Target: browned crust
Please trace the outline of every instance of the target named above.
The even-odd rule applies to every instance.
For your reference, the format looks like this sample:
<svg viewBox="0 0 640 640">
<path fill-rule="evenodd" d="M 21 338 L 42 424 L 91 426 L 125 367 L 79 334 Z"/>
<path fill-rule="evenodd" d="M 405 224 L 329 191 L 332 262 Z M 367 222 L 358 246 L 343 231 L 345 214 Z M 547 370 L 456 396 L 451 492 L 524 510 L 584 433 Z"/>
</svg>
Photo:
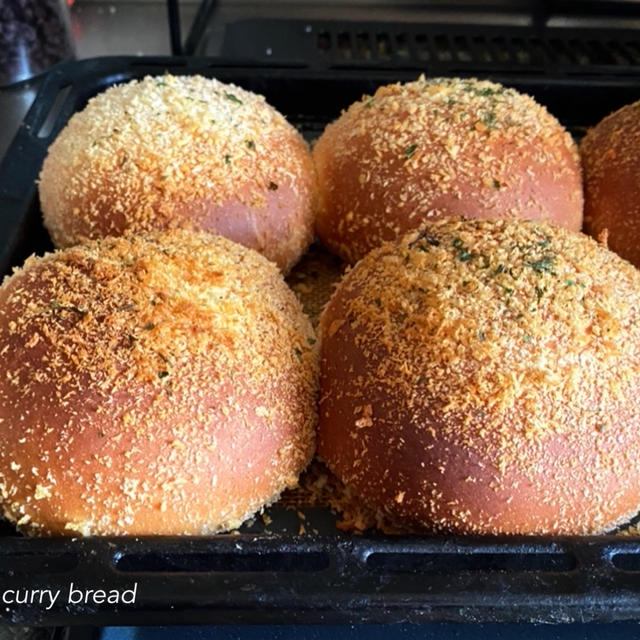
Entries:
<svg viewBox="0 0 640 640">
<path fill-rule="evenodd" d="M 583 203 L 580 167 L 576 146 L 559 122 L 530 97 L 491 82 L 474 80 L 420 78 L 417 82 L 380 87 L 373 97 L 366 96 L 352 106 L 334 123 L 328 126 L 313 149 L 320 184 L 320 207 L 316 225 L 317 234 L 328 248 L 352 263 L 383 242 L 420 226 L 423 221 L 444 215 L 477 218 L 522 218 L 546 220 L 576 231 L 581 228 Z"/>
<path fill-rule="evenodd" d="M 611 114 L 587 132 L 580 146 L 584 173 L 585 205 L 585 231 L 595 237 L 599 237 L 606 229 L 608 247 L 640 268 L 640 100 Z"/>
<path fill-rule="evenodd" d="M 316 366 L 314 330 L 275 266 L 259 255 L 219 236 L 175 231 L 140 236 L 110 238 L 30 260 L 0 287 L 0 497 L 5 516 L 32 534 L 204 534 L 233 528 L 296 482 L 314 450 Z"/>
<path fill-rule="evenodd" d="M 321 387 L 318 453 L 331 469 L 370 505 L 408 528 L 464 533 L 518 533 L 575 534 L 600 532 L 624 521 L 640 508 L 637 488 L 640 481 L 640 272 L 589 238 L 540 223 L 444 220 L 427 224 L 422 234 L 413 234 L 370 253 L 345 276 L 321 317 Z"/>
<path fill-rule="evenodd" d="M 234 86 L 198 76 L 175 77 L 167 75 L 115 86 L 91 100 L 84 110 L 74 115 L 51 146 L 41 172 L 39 189 L 44 221 L 57 247 L 67 247 L 87 238 L 180 227 L 219 233 L 261 252 L 287 272 L 311 243 L 317 195 L 315 171 L 309 150 L 301 136 L 263 97 Z"/>
</svg>

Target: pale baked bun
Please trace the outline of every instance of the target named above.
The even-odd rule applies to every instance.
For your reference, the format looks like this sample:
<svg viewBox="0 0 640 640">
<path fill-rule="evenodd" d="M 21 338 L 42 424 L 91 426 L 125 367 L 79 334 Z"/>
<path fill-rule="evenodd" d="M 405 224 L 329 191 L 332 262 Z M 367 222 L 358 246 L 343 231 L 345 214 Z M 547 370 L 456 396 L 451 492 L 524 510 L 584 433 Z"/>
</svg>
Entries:
<svg viewBox="0 0 640 640">
<path fill-rule="evenodd" d="M 207 534 L 236 527 L 264 505 L 274 501 L 283 489 L 294 486 L 314 450 L 316 364 L 313 329 L 275 265 L 256 253 L 221 237 L 178 230 L 141 236 L 109 238 L 29 260 L 0 287 L 0 499 L 6 517 L 34 535 Z"/>
<path fill-rule="evenodd" d="M 605 230 L 608 247 L 640 268 L 640 100 L 611 114 L 589 131 L 581 143 L 585 196 L 585 231 L 598 238 Z"/>
<path fill-rule="evenodd" d="M 439 78 L 426 80 L 422 78 L 415 82 L 383 86 L 371 97 L 365 96 L 326 128 L 313 149 L 320 186 L 320 205 L 315 231 L 327 248 L 352 263 L 383 242 L 420 226 L 422 222 L 444 215 L 477 218 L 523 218 L 545 220 L 573 230 L 581 229 L 583 204 L 580 166 L 576 145 L 558 121 L 530 97 L 495 83 L 471 79 Z"/>
<path fill-rule="evenodd" d="M 318 455 L 365 503 L 408 529 L 481 534 L 585 534 L 605 531 L 635 514 L 640 507 L 640 272 L 588 237 L 542 223 L 501 221 L 463 221 L 443 219 L 370 253 L 345 276 L 320 318 L 321 389 Z"/>
<path fill-rule="evenodd" d="M 87 239 L 132 232 L 181 227 L 220 234 L 260 252 L 287 272 L 312 241 L 316 188 L 315 172 L 308 146 L 297 131 L 263 97 L 229 84 L 198 76 L 175 77 L 167 74 L 113 87 L 93 98 L 81 112 L 76 113 L 51 145 L 40 176 L 39 193 L 45 223 L 56 247 L 66 247 Z"/>
</svg>

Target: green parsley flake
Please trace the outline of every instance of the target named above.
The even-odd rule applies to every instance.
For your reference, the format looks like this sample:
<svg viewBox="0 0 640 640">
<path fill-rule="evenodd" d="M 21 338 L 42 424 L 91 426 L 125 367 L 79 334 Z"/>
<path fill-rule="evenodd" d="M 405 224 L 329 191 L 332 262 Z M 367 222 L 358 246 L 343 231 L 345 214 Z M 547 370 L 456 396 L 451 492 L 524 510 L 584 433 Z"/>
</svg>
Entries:
<svg viewBox="0 0 640 640">
<path fill-rule="evenodd" d="M 411 158 L 414 154 L 418 147 L 418 145 L 414 143 L 408 147 L 407 148 L 404 153 L 404 154 L 407 159 Z"/>
<path fill-rule="evenodd" d="M 243 104 L 242 99 L 241 101 L 238 97 L 231 93 L 227 92 L 223 93 L 227 99 L 238 104 Z"/>
<path fill-rule="evenodd" d="M 532 268 L 535 272 L 540 274 L 544 273 L 548 273 L 552 275 L 556 275 L 553 270 L 554 264 L 554 256 L 548 255 L 538 260 L 525 262 L 526 265 Z"/>
</svg>

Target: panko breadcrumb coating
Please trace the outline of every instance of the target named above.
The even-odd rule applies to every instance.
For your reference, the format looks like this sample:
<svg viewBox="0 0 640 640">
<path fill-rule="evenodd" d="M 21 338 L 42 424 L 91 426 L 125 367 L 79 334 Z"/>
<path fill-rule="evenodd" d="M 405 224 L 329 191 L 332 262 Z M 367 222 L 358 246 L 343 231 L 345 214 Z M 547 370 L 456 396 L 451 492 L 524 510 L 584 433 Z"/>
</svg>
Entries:
<svg viewBox="0 0 640 640">
<path fill-rule="evenodd" d="M 640 271 L 588 237 L 542 223 L 443 219 L 370 253 L 345 276 L 324 311 L 320 322 L 321 356 L 318 455 L 367 504 L 406 528 L 461 533 L 585 534 L 605 531 L 628 519 L 640 509 L 640 319 Z"/>
<path fill-rule="evenodd" d="M 444 78 L 426 79 L 422 77 L 414 82 L 384 86 L 350 106 L 336 121 L 328 126 L 314 147 L 314 158 L 318 172 L 320 191 L 320 205 L 316 226 L 317 235 L 330 250 L 352 263 L 377 246 L 440 216 L 463 216 L 473 218 L 521 218 L 545 220 L 576 231 L 581 228 L 583 200 L 579 157 L 576 146 L 568 133 L 552 115 L 530 97 L 496 83 L 471 79 Z"/>
<path fill-rule="evenodd" d="M 611 114 L 587 132 L 581 143 L 581 151 L 584 174 L 585 200 L 585 231 L 597 238 L 605 233 L 609 248 L 640 268 L 640 100 Z"/>
<path fill-rule="evenodd" d="M 316 349 L 313 329 L 275 265 L 258 254 L 219 236 L 176 230 L 167 232 L 105 239 L 29 260 L 0 286 L 0 500 L 5 516 L 29 534 L 81 535 L 206 534 L 237 527 L 248 517 L 294 485 L 313 454 L 316 413 Z"/>
<path fill-rule="evenodd" d="M 236 86 L 200 76 L 173 76 L 166 74 L 112 87 L 92 99 L 82 111 L 75 114 L 50 147 L 40 176 L 39 193 L 46 226 L 56 246 L 67 247 L 87 238 L 179 227 L 218 233 L 256 250 L 277 263 L 285 273 L 297 261 L 312 240 L 316 198 L 315 169 L 306 143 L 292 125 L 260 96 Z"/>
</svg>

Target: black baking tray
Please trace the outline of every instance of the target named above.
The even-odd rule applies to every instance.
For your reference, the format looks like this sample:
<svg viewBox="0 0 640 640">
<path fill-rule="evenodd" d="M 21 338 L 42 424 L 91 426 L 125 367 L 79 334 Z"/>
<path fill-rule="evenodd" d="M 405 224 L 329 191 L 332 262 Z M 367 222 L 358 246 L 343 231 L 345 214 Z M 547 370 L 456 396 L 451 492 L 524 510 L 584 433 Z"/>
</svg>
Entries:
<svg viewBox="0 0 640 640">
<path fill-rule="evenodd" d="M 320 533 L 299 535 L 295 512 L 276 507 L 269 512 L 273 520 L 268 531 L 257 523 L 239 533 L 200 538 L 147 537 L 143 538 L 26 539 L 17 535 L 9 525 L 0 525 L 0 597 L 16 589 L 61 591 L 56 603 L 0 604 L 0 621 L 32 625 L 236 623 L 359 623 L 445 621 L 468 622 L 529 622 L 613 621 L 640 618 L 640 538 L 610 535 L 589 537 L 399 537 L 373 533 L 357 536 L 337 532 L 327 511 L 308 511 L 308 530 Z M 44 78 L 37 97 L 0 167 L 0 272 L 7 273 L 28 255 L 52 249 L 41 220 L 36 181 L 47 147 L 72 113 L 83 107 L 89 98 L 113 84 L 150 74 L 204 74 L 261 93 L 311 140 L 348 104 L 384 83 L 414 79 L 418 72 L 412 68 L 320 68 L 302 64 L 279 65 L 198 58 L 143 58 L 116 57 L 65 63 L 56 67 Z M 507 70 L 458 68 L 453 64 L 433 63 L 421 69 L 428 75 L 476 75 L 500 81 L 535 96 L 577 136 L 612 110 L 640 98 L 640 77 L 633 74 L 605 74 L 587 69 L 573 74 L 561 66 L 531 75 Z M 135 604 L 67 603 L 71 582 L 76 589 L 130 590 L 137 583 Z"/>
</svg>

